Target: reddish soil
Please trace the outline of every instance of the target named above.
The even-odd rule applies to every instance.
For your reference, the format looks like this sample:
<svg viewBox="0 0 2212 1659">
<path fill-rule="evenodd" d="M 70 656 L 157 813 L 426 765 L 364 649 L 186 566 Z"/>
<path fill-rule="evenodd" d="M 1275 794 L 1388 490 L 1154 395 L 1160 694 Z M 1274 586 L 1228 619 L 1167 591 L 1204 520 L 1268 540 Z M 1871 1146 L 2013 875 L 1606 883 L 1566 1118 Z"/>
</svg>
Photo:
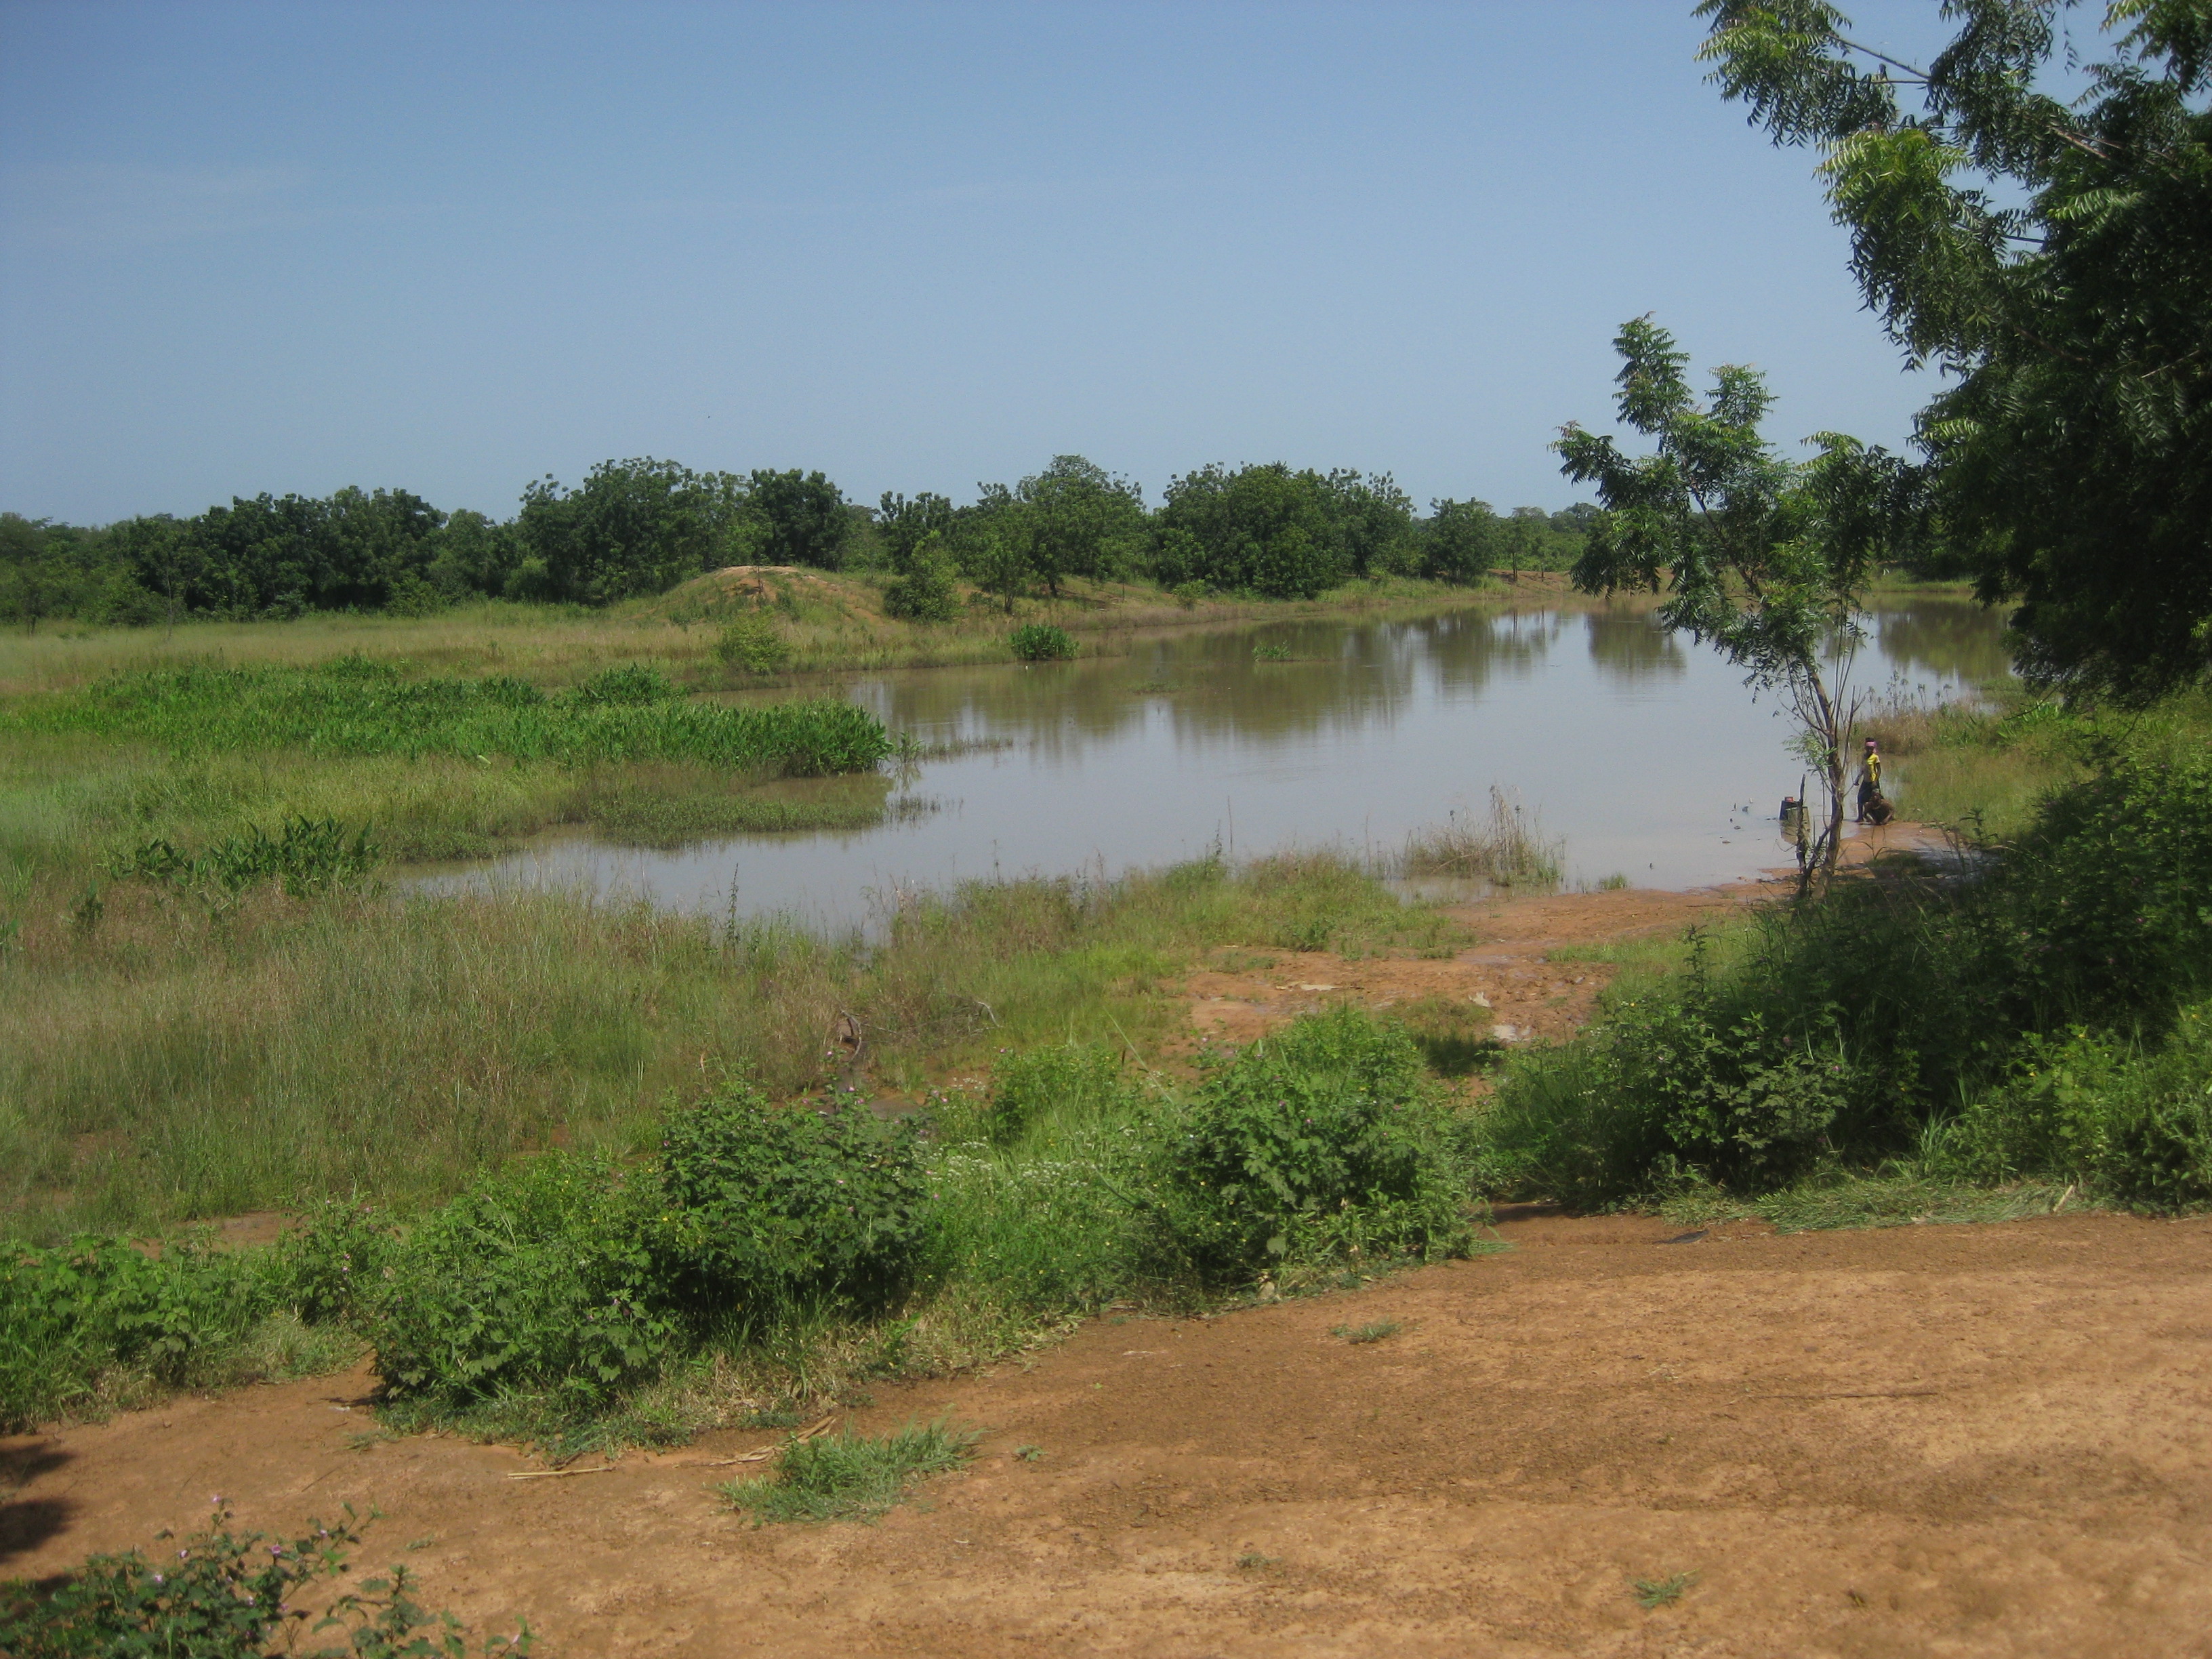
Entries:
<svg viewBox="0 0 2212 1659">
<path fill-rule="evenodd" d="M 346 1501 L 384 1510 L 366 1559 L 409 1559 L 429 1600 L 481 1622 L 526 1611 L 555 1655 L 892 1654 L 2105 1655 L 2212 1655 L 2212 1224 L 2075 1215 L 2002 1225 L 1775 1237 L 1734 1227 L 1690 1237 L 1652 1218 L 1568 1220 L 1537 1214 L 1500 1220 L 1512 1251 L 1343 1293 L 1197 1321 L 1101 1318 L 1029 1366 L 886 1394 L 849 1421 L 865 1431 L 943 1415 L 984 1430 L 978 1461 L 880 1523 L 757 1528 L 719 1506 L 708 1485 L 734 1471 L 698 1467 L 762 1439 L 736 1432 L 576 1478 L 508 1481 L 522 1456 L 447 1438 L 367 1439 L 366 1375 L 245 1391 L 5 1443 L 0 1572 L 34 1577 L 198 1521 L 220 1492 L 246 1525 L 289 1529 Z M 1645 1612 L 1631 1582 L 1697 1575 L 1675 1604 Z M 1331 1330 L 1382 1319 L 1400 1334 L 1353 1346 Z"/>
<path fill-rule="evenodd" d="M 1550 954 L 1565 948 L 1673 933 L 1780 891 L 1778 883 L 1748 883 L 1688 892 L 1641 890 L 1500 899 L 1453 909 L 1483 942 L 1448 959 L 1346 958 L 1328 951 L 1255 951 L 1240 954 L 1272 966 L 1193 973 L 1184 981 L 1194 1027 L 1205 1038 L 1240 1043 L 1327 1005 L 1346 1000 L 1376 1011 L 1432 997 L 1478 1004 L 1489 1010 L 1497 1035 L 1508 1042 L 1560 1040 L 1588 1020 L 1597 994 L 1616 971 L 1610 963 L 1549 960 Z"/>
</svg>

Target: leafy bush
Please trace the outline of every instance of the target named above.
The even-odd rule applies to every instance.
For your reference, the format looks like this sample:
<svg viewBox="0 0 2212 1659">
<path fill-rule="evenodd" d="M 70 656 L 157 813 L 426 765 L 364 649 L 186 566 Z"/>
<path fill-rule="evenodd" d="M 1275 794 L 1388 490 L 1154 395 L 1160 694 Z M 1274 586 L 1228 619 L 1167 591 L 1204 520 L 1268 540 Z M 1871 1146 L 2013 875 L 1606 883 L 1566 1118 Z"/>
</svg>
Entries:
<svg viewBox="0 0 2212 1659">
<path fill-rule="evenodd" d="M 731 1079 L 696 1107 L 671 1109 L 663 1120 L 660 1182 L 666 1208 L 660 1243 L 690 1304 L 703 1312 L 754 1323 L 804 1298 L 879 1306 L 906 1283 L 924 1235 L 927 1193 L 915 1133 L 905 1125 L 879 1123 L 862 1109 L 828 1115 L 801 1107 L 772 1108 L 751 1085 Z"/>
<path fill-rule="evenodd" d="M 667 1307 L 663 1275 L 651 1243 L 657 1211 L 649 1183 L 623 1181 L 610 1163 L 553 1152 L 482 1176 L 469 1190 L 423 1219 L 391 1255 L 388 1277 L 364 1310 L 363 1328 L 376 1349 L 375 1369 L 387 1397 L 454 1407 L 500 1395 L 524 1395 L 546 1401 L 555 1415 L 583 1415 L 654 1370 L 676 1347 L 680 1326 Z"/>
<path fill-rule="evenodd" d="M 2212 1201 L 2212 1003 L 2184 1009 L 2163 1043 L 2152 1052 L 2086 1028 L 2027 1039 L 2009 1079 L 1948 1124 L 1943 1145 L 1950 1162 L 1968 1178 L 2005 1182 L 2033 1173 L 2070 1180 L 2140 1207 L 2167 1212 Z"/>
<path fill-rule="evenodd" d="M 1076 641 L 1067 631 L 1054 624 L 1030 623 L 1015 629 L 1009 637 L 1009 643 L 1015 657 L 1024 661 L 1057 660 L 1073 659 L 1077 653 Z"/>
<path fill-rule="evenodd" d="M 278 1306 L 279 1296 L 257 1255 L 205 1251 L 186 1244 L 172 1244 L 157 1258 L 115 1238 L 84 1237 L 64 1249 L 0 1247 L 0 1433 L 27 1429 L 98 1401 L 102 1389 L 118 1371 L 173 1387 L 193 1382 Z"/>
<path fill-rule="evenodd" d="M 960 603 L 952 562 L 942 549 L 941 538 L 933 535 L 918 545 L 906 568 L 885 587 L 884 604 L 888 615 L 916 622 L 940 623 L 953 620 L 959 613 Z"/>
<path fill-rule="evenodd" d="M 1759 917 L 1751 948 L 1728 969 L 1708 972 L 1701 955 L 1681 982 L 1610 1006 L 1607 1019 L 1562 1052 L 1524 1057 L 1504 1081 L 1484 1133 L 1486 1177 L 1495 1188 L 1607 1202 L 1658 1191 L 1686 1177 L 1759 1190 L 1791 1181 L 1820 1158 L 1866 1165 L 1914 1152 L 1931 1127 L 1970 1103 L 1950 1132 L 1952 1153 L 1986 1176 L 2050 1175 L 2082 1180 L 2124 1201 L 2162 1208 L 2212 1200 L 2200 1090 L 2207 1068 L 2193 1013 L 2212 980 L 2212 763 L 2107 753 L 2099 775 L 2052 795 L 2013 846 L 1990 850 L 1975 880 L 1899 877 L 1841 886 L 1821 898 Z"/>
<path fill-rule="evenodd" d="M 1161 1148 L 1170 1249 L 1206 1282 L 1241 1281 L 1276 1266 L 1365 1255 L 1428 1257 L 1462 1251 L 1470 1239 L 1464 1168 L 1449 1129 L 1449 1110 L 1424 1079 L 1420 1053 L 1404 1032 L 1346 1007 L 1304 1019 L 1249 1048 L 1206 1081 Z"/>
<path fill-rule="evenodd" d="M 304 1591 L 347 1573 L 346 1550 L 360 1542 L 363 1528 L 349 1508 L 337 1526 L 320 1526 L 287 1544 L 273 1544 L 261 1533 L 233 1534 L 228 1510 L 218 1502 L 208 1528 L 150 1561 L 137 1550 L 93 1556 L 55 1588 L 0 1585 L 0 1652 L 19 1659 L 252 1659 L 258 1656 L 296 1652 L 299 1636 L 335 1632 L 344 1640 L 308 1650 L 328 1659 L 465 1659 L 468 1647 L 461 1624 L 449 1612 L 431 1616 L 412 1600 L 410 1577 L 403 1565 L 337 1597 L 320 1617 L 299 1603 Z M 483 1655 L 527 1656 L 533 1645 L 526 1620 L 514 1637 L 488 1636 L 478 1649 Z"/>
<path fill-rule="evenodd" d="M 577 684 L 570 695 L 575 702 L 586 704 L 638 705 L 664 702 L 679 696 L 678 689 L 659 670 L 633 663 L 605 669 Z"/>
<path fill-rule="evenodd" d="M 308 1324 L 347 1322 L 360 1316 L 375 1294 L 396 1244 L 397 1235 L 368 1205 L 328 1199 L 312 1206 L 296 1228 L 279 1239 L 273 1254 L 273 1279 L 284 1303 Z"/>
<path fill-rule="evenodd" d="M 716 658 L 726 667 L 762 675 L 779 673 L 789 665 L 792 648 L 771 617 L 757 610 L 725 626 L 715 645 Z"/>
</svg>

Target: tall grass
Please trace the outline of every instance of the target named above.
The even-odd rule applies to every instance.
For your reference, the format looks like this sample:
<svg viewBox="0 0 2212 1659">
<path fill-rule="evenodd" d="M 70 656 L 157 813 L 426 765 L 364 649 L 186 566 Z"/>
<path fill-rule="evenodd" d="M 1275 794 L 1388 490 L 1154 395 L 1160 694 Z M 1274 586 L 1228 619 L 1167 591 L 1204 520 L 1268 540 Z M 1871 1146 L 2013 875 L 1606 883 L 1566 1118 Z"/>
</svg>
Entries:
<svg viewBox="0 0 2212 1659">
<path fill-rule="evenodd" d="M 84 1227 L 131 1230 L 292 1203 L 303 1194 L 358 1192 L 406 1206 L 446 1197 L 480 1169 L 519 1152 L 562 1146 L 628 1153 L 647 1146 L 659 1100 L 724 1060 L 751 1068 L 779 1096 L 837 1083 L 833 1036 L 848 1012 L 862 1025 L 879 1085 L 911 1091 L 1004 1048 L 1075 1040 L 1155 1044 L 1180 1024 L 1181 1005 L 1162 994 L 1187 957 L 1208 945 L 1322 939 L 1349 952 L 1451 950 L 1465 933 L 1436 909 L 1403 904 L 1341 857 L 1311 854 L 1232 869 L 1214 860 L 1116 881 L 983 884 L 907 901 L 885 917 L 879 946 L 772 924 L 728 925 L 574 895 L 519 891 L 441 900 L 337 895 L 301 900 L 264 885 L 220 914 L 131 883 L 111 886 L 91 927 L 72 917 L 82 890 L 58 876 L 37 877 L 0 903 L 19 930 L 0 953 L 0 1233 L 51 1240 Z"/>
<path fill-rule="evenodd" d="M 1400 862 L 1404 873 L 1415 876 L 1443 876 L 1485 880 L 1500 887 L 1556 887 L 1564 872 L 1565 840 L 1545 834 L 1540 815 L 1523 806 L 1515 795 L 1492 784 L 1486 815 L 1453 811 L 1443 824 L 1414 830 L 1408 836 Z"/>
</svg>

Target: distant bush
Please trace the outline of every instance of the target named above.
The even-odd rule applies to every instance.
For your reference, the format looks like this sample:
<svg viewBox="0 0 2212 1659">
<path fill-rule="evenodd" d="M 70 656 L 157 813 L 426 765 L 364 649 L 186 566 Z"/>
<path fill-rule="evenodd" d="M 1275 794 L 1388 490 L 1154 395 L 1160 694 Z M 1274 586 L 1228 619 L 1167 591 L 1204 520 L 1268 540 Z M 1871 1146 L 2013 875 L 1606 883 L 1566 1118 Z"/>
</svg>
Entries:
<svg viewBox="0 0 2212 1659">
<path fill-rule="evenodd" d="M 349 836 L 336 818 L 311 819 L 295 814 L 287 817 L 275 838 L 258 827 L 210 843 L 197 855 L 182 853 L 166 839 L 151 840 L 107 860 L 108 872 L 118 879 L 138 878 L 180 888 L 213 890 L 236 894 L 262 881 L 277 881 L 295 898 L 364 882 L 381 860 L 382 854 L 365 827 Z"/>
<path fill-rule="evenodd" d="M 801 1106 L 773 1108 L 751 1085 L 732 1079 L 696 1105 L 672 1108 L 663 1119 L 660 1178 L 666 1213 L 659 1244 L 690 1305 L 706 1315 L 757 1322 L 799 1300 L 880 1306 L 904 1285 L 923 1237 L 927 1192 L 915 1133 L 905 1125 L 880 1123 L 861 1108 L 827 1115 Z"/>
<path fill-rule="evenodd" d="M 889 615 L 914 622 L 939 623 L 952 621 L 961 611 L 953 561 L 944 547 L 942 535 L 932 532 L 917 545 L 884 592 L 884 609 Z"/>
<path fill-rule="evenodd" d="M 792 647 L 771 617 L 762 611 L 753 611 L 724 627 L 715 644 L 715 656 L 726 667 L 763 675 L 781 672 L 789 665 Z"/>
<path fill-rule="evenodd" d="M 1168 1247 L 1206 1282 L 1244 1281 L 1274 1267 L 1353 1258 L 1431 1257 L 1462 1251 L 1470 1238 L 1464 1168 L 1449 1128 L 1449 1109 L 1424 1078 L 1421 1055 L 1409 1036 L 1353 1009 L 1306 1018 L 1251 1046 L 1208 1079 L 1181 1115 L 1163 1148 Z"/>
<path fill-rule="evenodd" d="M 547 699 L 510 678 L 406 679 L 387 665 L 350 659 L 309 668 L 192 669 L 116 677 L 76 690 L 15 700 L 0 716 L 0 730 L 89 732 L 162 744 L 185 752 L 297 748 L 330 755 L 449 754 L 559 762 L 665 760 L 805 775 L 868 769 L 890 755 L 892 742 L 878 717 L 850 702 L 817 699 L 738 708 L 684 700 L 657 671 L 634 666 L 608 671 L 563 698 Z"/>
<path fill-rule="evenodd" d="M 57 1585 L 0 1584 L 0 1652 L 18 1659 L 239 1659 L 294 1650 L 301 1634 L 342 1633 L 343 1645 L 317 1647 L 314 1653 L 368 1659 L 465 1659 L 470 1647 L 461 1624 L 450 1613 L 430 1614 L 412 1601 L 412 1580 L 403 1565 L 331 1598 L 308 1593 L 317 1583 L 336 1582 L 349 1571 L 345 1552 L 360 1543 L 363 1528 L 348 1508 L 337 1525 L 319 1525 L 289 1543 L 271 1543 L 264 1533 L 232 1533 L 229 1510 L 218 1501 L 209 1527 L 150 1561 L 137 1550 L 92 1556 Z M 488 1637 L 476 1650 L 483 1655 L 526 1656 L 532 1649 L 526 1621 L 514 1637 Z"/>
<path fill-rule="evenodd" d="M 1066 659 L 1073 658 L 1077 653 L 1076 641 L 1067 631 L 1054 624 L 1030 623 L 1016 629 L 1009 637 L 1010 647 L 1017 658 L 1025 661 Z"/>
</svg>

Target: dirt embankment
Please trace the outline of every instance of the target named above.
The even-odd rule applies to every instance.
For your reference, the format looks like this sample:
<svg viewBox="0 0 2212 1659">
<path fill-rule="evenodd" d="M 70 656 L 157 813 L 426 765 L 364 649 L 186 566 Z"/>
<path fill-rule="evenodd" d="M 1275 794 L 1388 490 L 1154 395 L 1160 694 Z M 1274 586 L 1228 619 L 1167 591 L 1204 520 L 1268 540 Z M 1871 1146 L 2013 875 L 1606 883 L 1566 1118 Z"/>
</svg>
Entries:
<svg viewBox="0 0 2212 1659">
<path fill-rule="evenodd" d="M 2212 1224 L 2077 1215 L 1996 1226 L 1774 1237 L 1741 1227 L 1687 1237 L 1652 1218 L 1567 1220 L 1537 1215 L 1500 1222 L 1511 1252 L 1407 1275 L 1369 1289 L 1195 1322 L 1108 1316 L 1025 1369 L 884 1394 L 851 1422 L 867 1431 L 942 1415 L 984 1430 L 978 1462 L 879 1524 L 756 1529 L 718 1507 L 702 1466 L 762 1438 L 737 1433 L 577 1478 L 510 1482 L 522 1457 L 446 1438 L 376 1438 L 361 1375 L 246 1392 L 5 1443 L 0 1572 L 37 1576 L 198 1519 L 220 1491 L 247 1524 L 287 1528 L 346 1501 L 385 1510 L 368 1560 L 409 1553 L 428 1599 L 482 1620 L 526 1610 L 558 1655 L 1411 1654 L 1453 1655 L 2197 1655 L 2212 1653 Z M 1692 1575 L 1675 1602 L 1646 1612 L 1633 1587 Z M 1397 1334 L 1353 1346 L 1334 1328 L 1395 1320 Z"/>
</svg>

